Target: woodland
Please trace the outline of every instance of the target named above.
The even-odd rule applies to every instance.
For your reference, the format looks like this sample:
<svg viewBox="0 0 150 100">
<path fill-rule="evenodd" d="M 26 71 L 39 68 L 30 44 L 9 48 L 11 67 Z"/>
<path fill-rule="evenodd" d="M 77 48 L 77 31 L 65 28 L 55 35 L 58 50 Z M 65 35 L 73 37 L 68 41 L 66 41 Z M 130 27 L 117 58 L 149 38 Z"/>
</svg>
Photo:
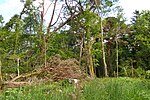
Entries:
<svg viewBox="0 0 150 100">
<path fill-rule="evenodd" d="M 40 3 L 35 0 L 21 0 L 24 6 L 20 14 L 16 14 L 7 22 L 4 21 L 3 15 L 0 15 L 0 82 L 1 88 L 6 87 L 15 87 L 27 85 L 31 83 L 41 83 L 49 81 L 54 82 L 69 79 L 78 79 L 80 80 L 90 78 L 87 80 L 91 80 L 95 78 L 111 78 L 129 77 L 134 78 L 150 79 L 150 10 L 137 11 L 133 12 L 134 14 L 130 23 L 129 24 L 124 16 L 122 7 L 118 5 L 119 0 L 51 0 L 51 2 L 47 8 L 45 6 L 45 0 L 41 0 Z M 85 100 L 97 100 L 99 99 L 94 99 L 82 99 Z M 49 19 L 44 19 L 47 14 Z M 52 13 L 49 15 L 48 10 Z M 70 99 L 73 100 L 80 100 L 78 99 Z M 66 81 L 62 82 L 66 84 Z M 134 100 L 140 100 L 139 98 Z M 145 100 L 150 100 L 148 99 L 142 99 Z M 60 8 L 60 3 L 62 5 Z"/>
</svg>

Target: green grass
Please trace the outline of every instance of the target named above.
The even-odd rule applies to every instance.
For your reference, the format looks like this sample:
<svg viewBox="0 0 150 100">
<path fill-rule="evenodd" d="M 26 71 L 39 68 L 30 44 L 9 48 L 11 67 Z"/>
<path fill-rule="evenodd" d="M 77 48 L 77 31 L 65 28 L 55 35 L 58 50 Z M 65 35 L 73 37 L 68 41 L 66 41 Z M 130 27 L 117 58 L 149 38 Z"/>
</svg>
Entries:
<svg viewBox="0 0 150 100">
<path fill-rule="evenodd" d="M 82 88 L 79 89 L 81 90 L 75 89 L 73 85 L 66 82 L 65 81 L 57 83 L 47 83 L 39 85 L 30 86 L 26 87 L 14 88 L 7 89 L 0 94 L 0 100 L 72 100 L 76 99 L 75 100 L 150 100 L 150 80 L 139 79 L 125 78 L 105 78 L 101 79 L 96 79 L 91 81 L 87 81 L 82 84 Z M 73 94 L 77 97 L 73 99 L 73 96 L 70 94 Z"/>
<path fill-rule="evenodd" d="M 84 91 L 82 97 L 83 95 L 83 100 L 150 100 L 150 81 L 146 80 L 135 79 L 127 78 L 117 78 L 119 79 L 113 78 L 108 78 L 104 79 L 98 79 L 86 84 L 84 87 Z"/>
</svg>

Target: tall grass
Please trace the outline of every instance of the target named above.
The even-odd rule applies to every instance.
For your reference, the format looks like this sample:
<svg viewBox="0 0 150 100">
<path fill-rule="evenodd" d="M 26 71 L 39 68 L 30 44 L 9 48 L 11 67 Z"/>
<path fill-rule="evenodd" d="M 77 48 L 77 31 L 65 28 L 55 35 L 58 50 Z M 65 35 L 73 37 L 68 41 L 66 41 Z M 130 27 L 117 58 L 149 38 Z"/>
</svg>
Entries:
<svg viewBox="0 0 150 100">
<path fill-rule="evenodd" d="M 97 79 L 90 81 L 86 81 L 80 89 L 80 90 L 73 88 L 75 87 L 71 84 L 66 83 L 68 82 L 52 83 L 45 84 L 30 86 L 26 87 L 14 88 L 7 89 L 2 93 L 0 95 L 0 100 L 150 100 L 150 80 L 133 79 L 129 78 L 105 78 L 101 79 Z"/>
<path fill-rule="evenodd" d="M 70 99 L 68 95 L 68 94 L 72 92 L 74 89 L 73 85 L 69 84 L 65 84 L 61 82 L 62 83 L 49 83 L 38 85 L 30 86 L 26 87 L 14 88 L 10 88 L 4 91 L 0 96 L 0 100 L 70 100 Z"/>
<path fill-rule="evenodd" d="M 133 79 L 129 78 L 107 78 L 105 79 L 98 79 L 86 84 L 85 85 L 83 91 L 84 91 L 82 96 L 82 100 L 150 100 L 150 81 L 146 80 Z"/>
</svg>

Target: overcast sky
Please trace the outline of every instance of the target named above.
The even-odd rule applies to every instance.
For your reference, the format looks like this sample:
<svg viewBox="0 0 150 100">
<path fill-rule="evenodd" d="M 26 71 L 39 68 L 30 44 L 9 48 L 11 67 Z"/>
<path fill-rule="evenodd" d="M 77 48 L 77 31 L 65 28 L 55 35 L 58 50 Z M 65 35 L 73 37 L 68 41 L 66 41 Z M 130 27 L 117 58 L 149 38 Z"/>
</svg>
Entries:
<svg viewBox="0 0 150 100">
<path fill-rule="evenodd" d="M 144 10 L 150 10 L 150 0 L 120 0 L 120 4 L 123 8 L 124 10 L 125 16 L 129 21 L 130 19 L 133 15 L 133 12 L 136 10 L 141 10 L 139 11 Z M 8 22 L 11 17 L 15 14 L 19 14 L 21 11 L 23 7 L 23 4 L 19 2 L 21 1 L 19 0 L 0 0 L 0 16 L 1 14 L 4 18 L 5 22 Z M 38 1 L 40 0 L 36 0 Z"/>
</svg>

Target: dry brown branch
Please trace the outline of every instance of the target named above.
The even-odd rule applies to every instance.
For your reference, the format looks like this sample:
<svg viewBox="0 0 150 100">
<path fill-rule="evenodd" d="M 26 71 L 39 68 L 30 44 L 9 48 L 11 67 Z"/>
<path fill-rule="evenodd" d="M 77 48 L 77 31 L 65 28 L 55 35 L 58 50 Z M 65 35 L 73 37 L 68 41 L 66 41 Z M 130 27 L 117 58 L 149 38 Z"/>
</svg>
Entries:
<svg viewBox="0 0 150 100">
<path fill-rule="evenodd" d="M 59 14 L 56 20 L 51 26 L 54 26 L 58 21 L 60 17 L 60 16 L 63 6 L 62 6 L 60 10 Z"/>
<path fill-rule="evenodd" d="M 4 83 L 4 87 L 7 88 L 11 88 L 23 86 L 27 85 L 31 85 L 31 83 L 29 82 L 13 82 L 7 81 L 5 82 Z"/>
<path fill-rule="evenodd" d="M 50 3 L 44 14 L 44 17 L 46 15 L 49 9 L 53 3 L 53 0 L 51 4 Z"/>
<path fill-rule="evenodd" d="M 75 14 L 69 17 L 64 23 L 60 24 L 57 28 L 52 31 L 55 32 L 57 31 L 69 22 L 72 21 L 70 20 L 80 15 L 82 13 L 80 12 L 77 14 Z"/>
<path fill-rule="evenodd" d="M 28 74 L 18 76 L 12 79 L 10 82 L 13 82 L 21 78 L 25 78 L 29 77 L 33 75 L 37 75 L 41 73 L 43 71 L 41 70 L 39 71 L 30 73 L 26 73 Z"/>
<path fill-rule="evenodd" d="M 50 27 L 51 27 L 54 16 L 55 11 L 56 7 L 56 4 L 58 0 L 55 0 L 54 6 L 51 18 L 49 24 L 47 28 L 47 33 L 51 32 L 50 31 Z"/>
</svg>

